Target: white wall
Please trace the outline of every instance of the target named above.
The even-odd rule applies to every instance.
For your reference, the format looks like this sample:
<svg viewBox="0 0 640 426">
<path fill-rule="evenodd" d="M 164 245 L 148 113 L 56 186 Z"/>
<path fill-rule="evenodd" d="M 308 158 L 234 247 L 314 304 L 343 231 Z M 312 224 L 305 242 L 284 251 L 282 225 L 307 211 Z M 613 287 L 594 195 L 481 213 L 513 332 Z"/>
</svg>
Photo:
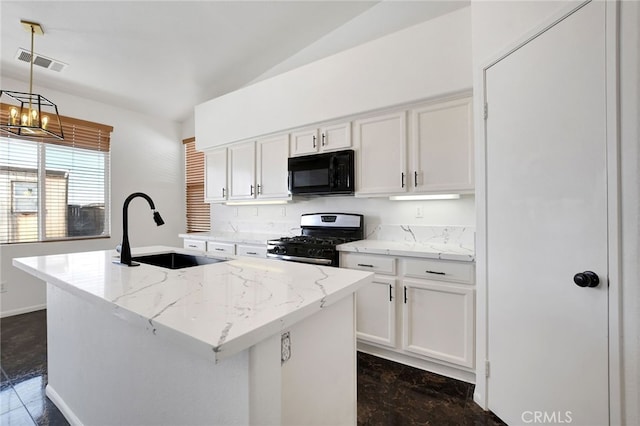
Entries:
<svg viewBox="0 0 640 426">
<path fill-rule="evenodd" d="M 272 228 L 282 229 L 299 227 L 301 214 L 326 212 L 355 213 L 363 214 L 365 221 L 365 231 L 372 231 L 378 224 L 391 224 L 461 226 L 475 227 L 475 215 L 474 196 L 466 195 L 458 200 L 407 201 L 391 201 L 386 198 L 358 198 L 341 196 L 300 199 L 286 205 L 237 206 L 212 205 L 211 212 L 212 229 L 225 231 L 234 229 L 240 223 L 245 228 L 266 229 L 271 229 L 270 222 L 280 225 Z M 417 207 L 422 209 L 422 217 L 416 217 Z"/>
<path fill-rule="evenodd" d="M 0 280 L 4 285 L 5 291 L 0 294 L 0 315 L 6 316 L 43 308 L 45 304 L 45 284 L 11 266 L 12 258 L 17 257 L 114 248 L 120 242 L 122 235 L 122 207 L 124 199 L 131 193 L 139 191 L 147 193 L 154 200 L 156 207 L 167 223 L 163 226 L 156 227 L 147 203 L 142 199 L 133 200 L 129 209 L 129 232 L 131 246 L 138 246 L 162 244 L 172 246 L 182 246 L 177 234 L 185 231 L 182 130 L 180 124 L 95 102 L 45 88 L 35 87 L 34 91 L 42 94 L 56 103 L 62 115 L 106 124 L 115 127 L 111 137 L 111 238 L 80 241 L 0 245 Z M 29 83 L 2 78 L 2 87 L 27 90 Z"/>
<path fill-rule="evenodd" d="M 622 361 L 623 391 L 623 424 L 640 424 L 640 338 L 640 273 L 638 269 L 640 228 L 640 161 L 638 147 L 640 136 L 638 121 L 640 114 L 640 32 L 640 3 L 633 1 L 622 1 L 620 15 L 621 42 L 620 47 L 620 108 L 621 240 L 622 275 L 621 280 Z M 558 1 L 473 1 L 471 8 L 474 93 L 479 94 L 475 98 L 475 130 L 476 141 L 483 140 L 483 130 L 481 96 L 483 90 L 482 69 L 489 61 L 498 59 L 498 54 L 504 53 L 544 23 L 582 2 Z M 486 300 L 485 263 L 486 259 L 482 243 L 476 244 L 477 266 L 477 317 L 479 326 L 476 338 L 477 345 L 476 400 L 486 402 L 486 381 L 483 361 L 486 355 Z M 477 141 L 476 146 L 476 180 L 477 242 L 485 240 L 483 225 L 485 219 L 484 188 L 480 183 L 485 172 L 484 149 Z"/>
<path fill-rule="evenodd" d="M 284 130 L 432 97 L 468 90 L 472 86 L 471 68 L 470 7 L 467 7 L 300 67 L 196 106 L 195 115 L 196 145 L 201 149 Z"/>
</svg>

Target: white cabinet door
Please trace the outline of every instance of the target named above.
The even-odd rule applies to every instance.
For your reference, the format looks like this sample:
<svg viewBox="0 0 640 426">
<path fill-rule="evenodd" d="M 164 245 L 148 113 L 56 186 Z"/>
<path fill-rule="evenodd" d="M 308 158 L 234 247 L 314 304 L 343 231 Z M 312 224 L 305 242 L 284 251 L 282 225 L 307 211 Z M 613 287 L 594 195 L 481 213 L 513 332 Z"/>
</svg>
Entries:
<svg viewBox="0 0 640 426">
<path fill-rule="evenodd" d="M 205 201 L 212 202 L 225 201 L 227 198 L 227 148 L 223 148 L 206 152 L 205 157 L 205 169 L 206 173 L 205 178 Z"/>
<path fill-rule="evenodd" d="M 257 198 L 277 198 L 281 199 L 289 197 L 288 188 L 288 178 L 287 165 L 289 154 L 289 138 L 287 134 L 261 139 L 257 141 Z"/>
<path fill-rule="evenodd" d="M 356 194 L 368 195 L 400 193 L 406 191 L 407 178 L 406 173 L 406 113 L 404 112 L 358 120 L 354 122 L 354 136 L 357 149 L 356 158 L 357 185 Z"/>
<path fill-rule="evenodd" d="M 395 334 L 395 329 L 396 325 L 395 321 L 396 289 L 396 279 L 388 277 L 375 276 L 372 283 L 358 290 L 356 294 L 357 306 L 357 337 L 359 339 L 387 346 L 394 348 L 396 343 Z"/>
<path fill-rule="evenodd" d="M 350 122 L 323 127 L 320 131 L 320 149 L 323 151 L 332 151 L 342 149 L 347 149 L 351 147 L 351 126 Z"/>
<path fill-rule="evenodd" d="M 474 166 L 472 108 L 472 98 L 464 98 L 445 102 L 441 102 L 412 110 L 412 167 L 410 171 L 409 184 L 411 189 L 419 192 L 469 190 L 474 188 Z"/>
<path fill-rule="evenodd" d="M 449 284 L 441 284 L 437 282 L 424 280 L 405 280 L 403 282 L 403 337 L 402 348 L 406 351 L 471 368 L 474 366 L 474 288 Z"/>
<path fill-rule="evenodd" d="M 233 200 L 255 199 L 255 141 L 250 142 L 234 145 L 228 148 L 229 166 L 229 190 L 228 199 Z"/>
<path fill-rule="evenodd" d="M 310 154 L 318 152 L 319 148 L 318 133 L 318 129 L 308 129 L 306 130 L 298 131 L 291 133 L 291 154 L 294 156 L 299 155 Z"/>
</svg>

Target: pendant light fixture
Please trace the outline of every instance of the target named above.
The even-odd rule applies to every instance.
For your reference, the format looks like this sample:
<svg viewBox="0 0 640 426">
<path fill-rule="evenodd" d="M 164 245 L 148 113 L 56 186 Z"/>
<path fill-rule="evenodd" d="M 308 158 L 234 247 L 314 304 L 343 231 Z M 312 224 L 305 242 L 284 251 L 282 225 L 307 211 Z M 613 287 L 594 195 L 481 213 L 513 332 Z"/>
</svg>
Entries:
<svg viewBox="0 0 640 426">
<path fill-rule="evenodd" d="M 31 35 L 31 47 L 29 93 L 0 90 L 0 106 L 2 110 L 0 114 L 0 130 L 5 134 L 18 136 L 22 138 L 53 139 L 64 139 L 60 118 L 56 105 L 41 95 L 33 93 L 34 38 L 36 34 L 43 36 L 44 32 L 40 24 L 27 21 L 20 22 Z"/>
</svg>

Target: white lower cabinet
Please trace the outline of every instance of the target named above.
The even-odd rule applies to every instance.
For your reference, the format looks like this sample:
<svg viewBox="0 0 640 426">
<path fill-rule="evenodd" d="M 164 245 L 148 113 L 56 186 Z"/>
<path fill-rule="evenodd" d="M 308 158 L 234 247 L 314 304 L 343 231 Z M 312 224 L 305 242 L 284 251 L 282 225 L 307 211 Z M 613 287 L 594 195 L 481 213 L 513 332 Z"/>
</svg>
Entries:
<svg viewBox="0 0 640 426">
<path fill-rule="evenodd" d="M 266 258 L 267 250 L 266 245 L 258 245 L 240 244 L 236 244 L 236 254 L 240 256 L 258 257 L 262 258 Z"/>
<path fill-rule="evenodd" d="M 412 280 L 406 279 L 402 281 L 403 287 L 403 328 L 402 349 L 409 352 L 471 368 L 473 367 L 474 351 L 474 288 L 424 280 Z"/>
<path fill-rule="evenodd" d="M 183 242 L 183 246 L 185 249 L 196 250 L 206 251 L 206 241 L 202 240 L 190 239 L 184 239 Z"/>
<path fill-rule="evenodd" d="M 391 277 L 384 277 L 376 275 L 371 284 L 359 290 L 356 294 L 357 317 L 356 321 L 357 325 L 357 338 L 389 347 L 395 347 L 396 343 L 396 313 L 395 306 L 396 284 L 397 280 Z"/>
<path fill-rule="evenodd" d="M 207 252 L 218 254 L 235 255 L 235 243 L 226 243 L 214 241 L 207 241 Z"/>
<path fill-rule="evenodd" d="M 474 364 L 475 322 L 475 288 L 474 284 L 475 266 L 473 262 L 461 262 L 387 255 L 375 255 L 341 252 L 340 267 L 375 272 L 374 281 L 357 292 L 357 333 L 359 348 L 366 347 L 366 352 L 465 380 L 472 380 Z M 462 376 L 451 372 L 457 369 L 463 370 Z M 440 370 L 437 365 L 445 366 Z"/>
</svg>

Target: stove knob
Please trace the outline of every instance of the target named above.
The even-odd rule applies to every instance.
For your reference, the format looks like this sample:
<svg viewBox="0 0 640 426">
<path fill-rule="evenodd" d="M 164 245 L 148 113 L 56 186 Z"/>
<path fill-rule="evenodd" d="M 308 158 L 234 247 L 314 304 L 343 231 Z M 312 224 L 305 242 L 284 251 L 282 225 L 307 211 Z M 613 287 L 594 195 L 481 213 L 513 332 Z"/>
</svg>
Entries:
<svg viewBox="0 0 640 426">
<path fill-rule="evenodd" d="M 287 250 L 286 247 L 282 246 L 279 246 L 278 249 L 277 254 L 286 254 Z"/>
</svg>

